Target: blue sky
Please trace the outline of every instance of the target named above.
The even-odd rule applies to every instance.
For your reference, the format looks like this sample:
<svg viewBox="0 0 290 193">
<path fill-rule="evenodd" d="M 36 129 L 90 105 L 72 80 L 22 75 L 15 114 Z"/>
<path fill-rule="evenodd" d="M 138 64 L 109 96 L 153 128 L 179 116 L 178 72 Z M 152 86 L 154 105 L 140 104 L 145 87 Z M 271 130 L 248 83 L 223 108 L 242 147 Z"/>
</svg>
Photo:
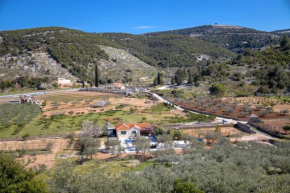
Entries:
<svg viewBox="0 0 290 193">
<path fill-rule="evenodd" d="M 0 0 L 0 30 L 8 30 L 52 26 L 60 26 L 77 29 L 88 32 L 122 32 L 138 34 L 147 32 L 177 29 L 217 23 L 224 24 L 238 25 L 257 29 L 267 31 L 290 28 L 290 0 Z"/>
</svg>

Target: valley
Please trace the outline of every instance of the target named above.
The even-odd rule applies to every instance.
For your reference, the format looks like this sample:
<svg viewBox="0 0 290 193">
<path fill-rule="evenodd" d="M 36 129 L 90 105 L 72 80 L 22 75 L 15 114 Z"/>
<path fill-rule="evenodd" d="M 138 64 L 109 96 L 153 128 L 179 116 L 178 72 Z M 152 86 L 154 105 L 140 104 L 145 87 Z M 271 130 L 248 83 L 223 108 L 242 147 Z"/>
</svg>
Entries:
<svg viewBox="0 0 290 193">
<path fill-rule="evenodd" d="M 290 86 L 290 41 L 286 30 L 266 32 L 239 26 L 213 24 L 171 31 L 143 33 L 138 35 L 126 33 L 92 33 L 61 27 L 50 27 L 5 31 L 0 31 L 0 170 L 6 172 L 10 166 L 24 175 L 30 176 L 29 186 L 31 190 L 21 183 L 15 182 L 16 186 L 0 184 L 0 188 L 5 187 L 5 192 L 22 192 L 51 192 L 195 192 L 236 192 L 289 192 L 290 104 L 289 90 Z"/>
</svg>

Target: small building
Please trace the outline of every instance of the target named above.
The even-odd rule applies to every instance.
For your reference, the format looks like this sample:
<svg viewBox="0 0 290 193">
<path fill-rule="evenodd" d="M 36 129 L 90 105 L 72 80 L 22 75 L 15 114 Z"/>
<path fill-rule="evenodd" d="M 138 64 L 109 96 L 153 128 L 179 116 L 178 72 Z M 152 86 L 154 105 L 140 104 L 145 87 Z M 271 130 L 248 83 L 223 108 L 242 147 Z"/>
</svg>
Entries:
<svg viewBox="0 0 290 193">
<path fill-rule="evenodd" d="M 100 100 L 102 101 L 99 101 L 95 103 L 92 105 L 91 104 L 91 108 L 99 108 L 104 107 L 107 103 L 108 102 L 104 100 Z"/>
<path fill-rule="evenodd" d="M 250 116 L 249 115 L 247 122 L 250 123 L 259 123 L 260 121 L 259 117 L 257 115 L 253 114 Z"/>
<path fill-rule="evenodd" d="M 61 87 L 71 87 L 72 85 L 72 81 L 69 79 L 62 78 L 58 78 L 58 86 Z"/>
<path fill-rule="evenodd" d="M 105 126 L 106 130 L 107 128 L 108 133 L 108 137 L 116 137 L 116 132 L 115 127 L 108 122 Z"/>
</svg>

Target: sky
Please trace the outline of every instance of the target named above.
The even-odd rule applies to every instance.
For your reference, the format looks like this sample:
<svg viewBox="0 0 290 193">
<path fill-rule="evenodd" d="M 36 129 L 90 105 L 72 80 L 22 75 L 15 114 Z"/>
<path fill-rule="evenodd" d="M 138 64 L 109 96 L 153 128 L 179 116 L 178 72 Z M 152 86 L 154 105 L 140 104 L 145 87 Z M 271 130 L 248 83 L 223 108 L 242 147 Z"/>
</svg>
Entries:
<svg viewBox="0 0 290 193">
<path fill-rule="evenodd" d="M 256 29 L 264 31 L 271 31 L 290 28 L 290 0 L 0 0 L 0 31 L 8 30 L 54 26 L 66 27 L 88 32 L 121 32 L 139 34 L 148 32 L 161 31 L 186 28 L 204 25 L 210 25 L 216 23 L 230 25 L 237 25 Z"/>
</svg>

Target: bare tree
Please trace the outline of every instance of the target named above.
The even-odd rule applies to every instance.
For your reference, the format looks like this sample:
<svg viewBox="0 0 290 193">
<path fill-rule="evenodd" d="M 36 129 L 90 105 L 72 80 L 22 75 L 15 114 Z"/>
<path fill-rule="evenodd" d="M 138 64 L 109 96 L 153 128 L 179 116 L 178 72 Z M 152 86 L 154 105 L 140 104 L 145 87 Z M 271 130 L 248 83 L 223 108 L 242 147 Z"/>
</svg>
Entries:
<svg viewBox="0 0 290 193">
<path fill-rule="evenodd" d="M 99 126 L 92 121 L 85 121 L 82 125 L 82 136 L 87 137 L 91 136 L 92 137 L 99 137 L 103 135 L 103 128 Z"/>
</svg>

